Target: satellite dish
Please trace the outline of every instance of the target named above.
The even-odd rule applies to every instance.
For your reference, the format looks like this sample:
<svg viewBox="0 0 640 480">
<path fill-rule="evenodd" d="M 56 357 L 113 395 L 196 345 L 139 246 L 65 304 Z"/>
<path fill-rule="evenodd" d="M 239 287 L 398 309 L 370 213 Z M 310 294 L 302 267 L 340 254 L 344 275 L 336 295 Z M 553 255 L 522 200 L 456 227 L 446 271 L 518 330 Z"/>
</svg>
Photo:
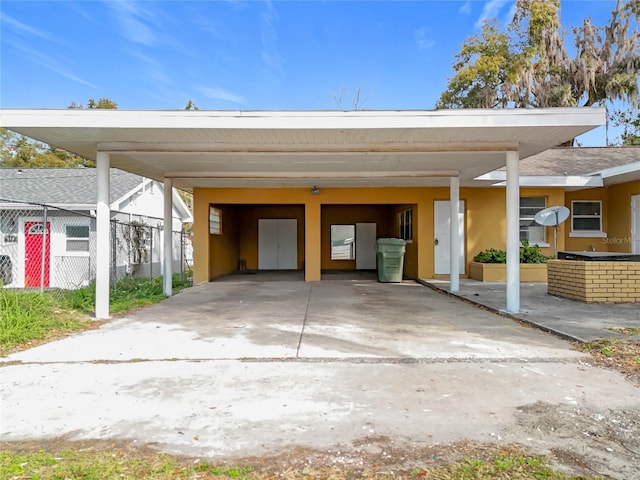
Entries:
<svg viewBox="0 0 640 480">
<path fill-rule="evenodd" d="M 553 206 L 542 210 L 535 214 L 534 219 L 538 224 L 545 226 L 556 226 L 562 223 L 568 219 L 570 212 L 568 208 L 563 206 Z"/>
<path fill-rule="evenodd" d="M 568 208 L 563 206 L 553 206 L 542 210 L 535 214 L 534 219 L 537 223 L 543 226 L 554 226 L 554 258 L 557 258 L 557 229 L 559 225 L 568 219 L 570 212 Z"/>
</svg>

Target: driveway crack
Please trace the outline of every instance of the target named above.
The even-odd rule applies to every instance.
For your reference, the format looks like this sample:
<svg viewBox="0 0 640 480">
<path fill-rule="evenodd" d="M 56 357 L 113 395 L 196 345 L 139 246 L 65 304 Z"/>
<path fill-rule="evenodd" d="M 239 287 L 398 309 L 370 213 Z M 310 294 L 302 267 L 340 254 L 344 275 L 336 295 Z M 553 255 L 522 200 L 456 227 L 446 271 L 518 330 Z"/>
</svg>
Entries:
<svg viewBox="0 0 640 480">
<path fill-rule="evenodd" d="M 309 289 L 305 311 L 303 322 L 298 342 L 296 350 L 295 358 L 299 358 L 299 354 L 307 321 L 310 305 L 311 296 L 312 294 L 313 284 L 309 284 Z"/>
</svg>

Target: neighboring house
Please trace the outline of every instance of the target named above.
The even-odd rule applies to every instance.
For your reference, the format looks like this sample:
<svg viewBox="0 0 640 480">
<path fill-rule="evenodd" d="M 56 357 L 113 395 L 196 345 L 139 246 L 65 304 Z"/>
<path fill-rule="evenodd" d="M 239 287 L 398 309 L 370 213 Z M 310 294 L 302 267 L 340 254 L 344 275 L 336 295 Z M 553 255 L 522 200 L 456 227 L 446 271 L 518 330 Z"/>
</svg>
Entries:
<svg viewBox="0 0 640 480">
<path fill-rule="evenodd" d="M 640 254 L 640 146 L 602 147 L 553 148 L 520 161 L 521 207 L 521 237 L 542 246 L 548 246 L 553 234 L 551 229 L 539 226 L 533 220 L 533 216 L 542 208 L 558 205 L 565 205 L 570 211 L 569 219 L 558 228 L 558 250 L 616 252 Z M 496 186 L 503 186 L 506 174 L 503 168 L 478 178 L 497 180 Z"/>
<path fill-rule="evenodd" d="M 96 168 L 40 168 L 28 169 L 0 168 L 0 258 L 4 266 L 2 282 L 9 287 L 39 287 L 42 275 L 45 287 L 64 288 L 75 288 L 86 285 L 95 278 L 95 256 L 96 214 Z M 145 275 L 155 271 L 160 276 L 161 246 L 160 232 L 163 226 L 164 184 L 121 170 L 111 169 L 110 205 L 112 222 L 112 275 L 117 278 L 132 273 Z M 189 209 L 177 193 L 173 190 L 173 232 L 181 232 L 183 222 L 192 221 Z M 140 229 L 139 251 L 118 247 L 127 239 L 131 239 L 139 223 L 156 228 Z M 173 257 L 178 271 L 180 266 L 180 241 L 173 244 Z M 47 235 L 43 235 L 44 204 L 46 205 Z M 157 245 L 149 247 L 149 243 L 155 241 Z M 45 258 L 44 272 L 41 267 Z"/>
</svg>

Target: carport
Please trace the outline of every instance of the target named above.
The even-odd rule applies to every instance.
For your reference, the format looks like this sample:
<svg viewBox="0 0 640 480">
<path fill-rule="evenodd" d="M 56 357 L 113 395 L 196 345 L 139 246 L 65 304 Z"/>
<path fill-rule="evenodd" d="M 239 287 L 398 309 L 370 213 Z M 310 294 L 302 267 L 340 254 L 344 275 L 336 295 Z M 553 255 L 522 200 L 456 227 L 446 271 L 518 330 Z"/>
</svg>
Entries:
<svg viewBox="0 0 640 480">
<path fill-rule="evenodd" d="M 190 111 L 47 110 L 0 110 L 1 126 L 96 161 L 98 170 L 97 195 L 97 225 L 96 318 L 109 317 L 109 170 L 111 166 L 164 182 L 166 192 L 173 186 L 194 192 L 194 281 L 208 281 L 210 212 L 216 190 L 227 189 L 227 198 L 237 198 L 237 204 L 246 202 L 246 189 L 269 188 L 275 192 L 268 203 L 304 205 L 304 269 L 306 282 L 321 280 L 321 220 L 322 196 L 313 192 L 331 190 L 335 200 L 342 194 L 357 196 L 368 188 L 397 188 L 377 203 L 407 204 L 403 191 L 411 188 L 448 187 L 451 219 L 457 217 L 460 203 L 460 186 L 488 185 L 477 177 L 506 165 L 507 312 L 519 311 L 519 206 L 518 161 L 562 143 L 605 123 L 605 110 L 601 108 L 555 108 L 551 109 L 410 111 L 296 112 Z M 427 275 L 428 255 L 424 244 L 432 242 L 423 226 L 416 252 L 418 276 Z M 459 290 L 459 257 L 450 254 L 450 290 Z M 461 242 L 456 222 L 450 222 L 449 250 L 454 253 Z M 165 294 L 171 295 L 171 261 L 165 261 L 163 269 Z M 171 197 L 165 199 L 165 224 L 170 224 Z M 165 256 L 171 253 L 171 235 L 164 238 Z"/>
</svg>

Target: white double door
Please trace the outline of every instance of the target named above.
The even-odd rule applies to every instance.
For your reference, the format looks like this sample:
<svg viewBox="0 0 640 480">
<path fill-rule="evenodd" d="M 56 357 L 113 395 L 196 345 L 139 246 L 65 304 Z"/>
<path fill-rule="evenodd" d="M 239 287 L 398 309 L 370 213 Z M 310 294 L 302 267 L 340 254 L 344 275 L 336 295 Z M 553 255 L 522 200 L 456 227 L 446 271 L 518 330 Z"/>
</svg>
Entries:
<svg viewBox="0 0 640 480">
<path fill-rule="evenodd" d="M 261 270 L 297 270 L 297 219 L 258 219 L 258 268 Z"/>
<path fill-rule="evenodd" d="M 435 267 L 435 274 L 450 274 L 450 201 L 434 201 L 434 245 Z M 457 220 L 460 244 L 458 253 L 460 260 L 459 262 L 460 268 L 459 274 L 464 274 L 465 268 L 464 227 L 464 200 L 459 201 L 459 211 Z"/>
</svg>

